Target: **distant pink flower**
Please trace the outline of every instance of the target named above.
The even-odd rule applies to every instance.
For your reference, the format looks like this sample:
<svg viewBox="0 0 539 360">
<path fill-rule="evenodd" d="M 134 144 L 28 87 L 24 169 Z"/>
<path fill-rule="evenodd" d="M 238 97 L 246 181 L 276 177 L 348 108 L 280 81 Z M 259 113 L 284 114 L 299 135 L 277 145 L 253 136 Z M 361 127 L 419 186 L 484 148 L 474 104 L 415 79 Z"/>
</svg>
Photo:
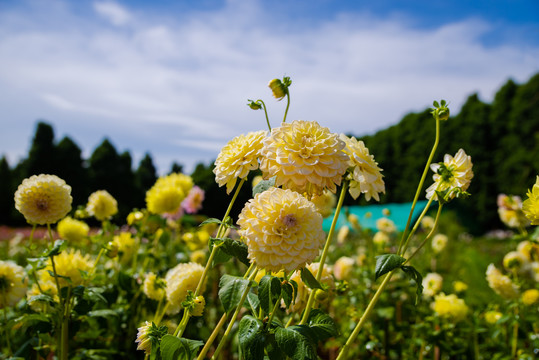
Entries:
<svg viewBox="0 0 539 360">
<path fill-rule="evenodd" d="M 187 196 L 183 201 L 181 205 L 185 212 L 189 214 L 193 214 L 197 212 L 202 208 L 202 204 L 204 200 L 205 193 L 200 187 L 194 186 L 189 192 Z"/>
</svg>

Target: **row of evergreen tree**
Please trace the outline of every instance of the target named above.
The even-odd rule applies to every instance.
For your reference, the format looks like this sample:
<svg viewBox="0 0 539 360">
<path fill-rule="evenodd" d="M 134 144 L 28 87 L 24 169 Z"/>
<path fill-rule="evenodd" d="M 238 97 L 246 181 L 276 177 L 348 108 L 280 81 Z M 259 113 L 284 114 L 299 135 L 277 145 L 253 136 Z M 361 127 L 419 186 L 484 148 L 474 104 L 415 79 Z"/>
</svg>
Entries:
<svg viewBox="0 0 539 360">
<path fill-rule="evenodd" d="M 523 196 L 535 181 L 535 176 L 539 174 L 539 73 L 524 84 L 517 84 L 510 79 L 497 93 L 491 105 L 483 102 L 475 94 L 469 97 L 459 113 L 441 124 L 441 139 L 434 162 L 442 161 L 444 153 L 454 155 L 461 147 L 473 158 L 475 176 L 469 191 L 473 197 L 464 201 L 458 200 L 451 204 L 471 232 L 478 233 L 500 226 L 497 214 L 496 198 L 499 193 L 513 194 Z M 84 205 L 90 193 L 101 188 L 107 190 L 119 201 L 119 219 L 123 219 L 132 208 L 144 208 L 145 191 L 153 185 L 157 176 L 150 153 L 146 154 L 134 170 L 130 152 L 119 153 L 107 138 L 95 149 L 89 159 L 83 159 L 81 150 L 69 136 L 55 142 L 53 128 L 47 123 L 39 122 L 27 157 L 11 169 L 5 157 L 0 159 L 0 223 L 11 225 L 24 225 L 24 218 L 14 210 L 13 194 L 23 179 L 34 174 L 46 173 L 55 174 L 64 179 L 73 189 L 74 206 Z M 435 125 L 429 110 L 408 114 L 399 123 L 373 135 L 361 137 L 383 170 L 386 187 L 386 195 L 382 197 L 382 202 L 408 202 L 412 200 L 415 190 L 434 140 Z M 191 175 L 196 184 L 206 191 L 203 214 L 213 217 L 220 217 L 225 211 L 230 199 L 223 188 L 219 188 L 214 179 L 213 163 L 206 165 L 200 162 Z M 251 187 L 245 186 L 238 198 L 232 214 L 237 214 L 251 195 Z M 182 172 L 182 166 L 174 162 L 170 172 Z M 346 203 L 353 204 L 349 196 Z"/>
</svg>

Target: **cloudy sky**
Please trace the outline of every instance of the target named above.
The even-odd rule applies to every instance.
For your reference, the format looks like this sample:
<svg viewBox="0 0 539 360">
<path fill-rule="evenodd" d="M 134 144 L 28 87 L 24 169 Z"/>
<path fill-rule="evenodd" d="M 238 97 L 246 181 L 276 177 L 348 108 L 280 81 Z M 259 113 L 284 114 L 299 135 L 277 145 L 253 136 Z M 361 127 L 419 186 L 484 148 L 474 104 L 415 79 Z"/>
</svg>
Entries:
<svg viewBox="0 0 539 360">
<path fill-rule="evenodd" d="M 268 106 L 273 126 L 280 123 L 286 104 L 273 99 L 267 84 L 270 79 L 286 75 L 292 77 L 290 119 L 314 120 L 336 132 L 350 132 L 358 135 L 369 134 L 398 122 L 404 114 L 428 108 L 434 99 L 447 99 L 454 114 L 470 94 L 477 92 L 484 101 L 491 101 L 496 90 L 510 78 L 523 83 L 539 70 L 539 2 L 535 0 L 419 1 L 289 0 L 191 0 L 121 1 L 97 0 L 0 0 L 0 155 L 6 155 L 12 166 L 27 154 L 37 121 L 45 120 L 54 126 L 57 140 L 67 134 L 82 148 L 86 157 L 107 136 L 120 152 L 130 150 L 136 166 L 145 152 L 150 152 L 160 173 L 167 173 L 173 160 L 184 165 L 189 173 L 197 162 L 210 163 L 227 141 L 242 133 L 265 128 L 264 112 L 249 110 L 246 99 L 263 99 Z"/>
</svg>

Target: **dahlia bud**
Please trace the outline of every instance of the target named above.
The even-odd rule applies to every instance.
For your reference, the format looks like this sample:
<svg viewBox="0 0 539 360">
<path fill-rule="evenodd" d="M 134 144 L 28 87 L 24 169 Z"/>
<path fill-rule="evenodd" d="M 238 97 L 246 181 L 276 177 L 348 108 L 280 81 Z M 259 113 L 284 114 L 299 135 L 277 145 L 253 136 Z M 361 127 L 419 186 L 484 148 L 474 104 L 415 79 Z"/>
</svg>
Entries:
<svg viewBox="0 0 539 360">
<path fill-rule="evenodd" d="M 190 312 L 192 316 L 202 316 L 205 305 L 205 300 L 203 296 L 199 295 L 194 299 L 193 303 L 194 307 L 190 309 Z"/>
<path fill-rule="evenodd" d="M 251 109 L 255 110 L 258 110 L 262 108 L 262 105 L 259 103 L 252 100 L 247 100 L 250 102 L 247 104 Z"/>
<path fill-rule="evenodd" d="M 445 100 L 441 100 L 441 104 L 440 104 L 436 101 L 433 102 L 434 108 L 431 112 L 435 118 L 440 119 L 438 120 L 445 121 L 449 119 L 450 113 L 447 102 Z"/>
<path fill-rule="evenodd" d="M 268 85 L 272 91 L 274 97 L 278 100 L 279 100 L 283 99 L 286 95 L 288 91 L 287 87 L 285 86 L 281 80 L 277 79 L 274 79 L 270 81 Z"/>
<path fill-rule="evenodd" d="M 112 259 L 118 256 L 119 249 L 118 245 L 114 243 L 111 241 L 112 242 L 108 242 L 105 248 L 106 252 L 106 256 Z"/>
</svg>

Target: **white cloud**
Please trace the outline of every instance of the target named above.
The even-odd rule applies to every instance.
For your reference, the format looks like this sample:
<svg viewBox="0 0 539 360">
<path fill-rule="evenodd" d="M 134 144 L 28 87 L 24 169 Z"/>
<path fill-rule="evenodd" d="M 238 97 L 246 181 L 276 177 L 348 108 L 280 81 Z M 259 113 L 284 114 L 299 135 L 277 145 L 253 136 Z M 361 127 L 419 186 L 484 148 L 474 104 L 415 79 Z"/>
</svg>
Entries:
<svg viewBox="0 0 539 360">
<path fill-rule="evenodd" d="M 131 18 L 131 14 L 123 7 L 116 3 L 107 1 L 97 1 L 93 4 L 96 12 L 116 26 L 121 26 L 127 24 Z"/>
<path fill-rule="evenodd" d="M 489 24 L 479 20 L 450 23 L 429 31 L 411 28 L 403 18 L 389 21 L 362 14 L 347 14 L 304 27 L 275 23 L 276 16 L 268 13 L 255 2 L 230 1 L 223 9 L 185 14 L 178 18 L 150 16 L 135 18 L 135 11 L 111 2 L 94 2 L 94 10 L 113 24 L 131 26 L 105 28 L 93 17 L 81 18 L 75 11 L 51 9 L 51 14 L 40 12 L 10 12 L 8 22 L 0 15 L 0 120 L 8 116 L 33 121 L 41 115 L 57 123 L 69 123 L 73 128 L 91 119 L 108 137 L 125 139 L 121 146 L 140 152 L 150 151 L 156 159 L 174 158 L 191 168 L 195 161 L 207 161 L 217 156 L 218 149 L 235 135 L 265 128 L 264 112 L 254 112 L 245 106 L 248 99 L 265 99 L 274 126 L 280 123 L 285 104 L 274 100 L 266 86 L 269 79 L 287 74 L 292 77 L 290 119 L 315 120 L 337 132 L 370 133 L 396 123 L 406 112 L 421 110 L 440 97 L 450 100 L 455 114 L 470 92 L 478 91 L 484 100 L 491 101 L 494 92 L 510 77 L 522 82 L 538 70 L 539 48 L 508 43 L 502 46 L 488 47 L 481 44 L 480 38 L 491 29 Z M 35 25 L 44 16 L 54 17 L 59 25 L 40 28 Z M 15 107 L 4 98 L 14 89 L 22 96 Z M 88 135 L 74 133 L 75 142 Z M 97 143 L 98 139 L 82 140 L 88 144 Z M 185 152 L 185 146 L 193 147 L 193 151 Z M 169 168 L 160 165 L 161 172 Z"/>
</svg>

